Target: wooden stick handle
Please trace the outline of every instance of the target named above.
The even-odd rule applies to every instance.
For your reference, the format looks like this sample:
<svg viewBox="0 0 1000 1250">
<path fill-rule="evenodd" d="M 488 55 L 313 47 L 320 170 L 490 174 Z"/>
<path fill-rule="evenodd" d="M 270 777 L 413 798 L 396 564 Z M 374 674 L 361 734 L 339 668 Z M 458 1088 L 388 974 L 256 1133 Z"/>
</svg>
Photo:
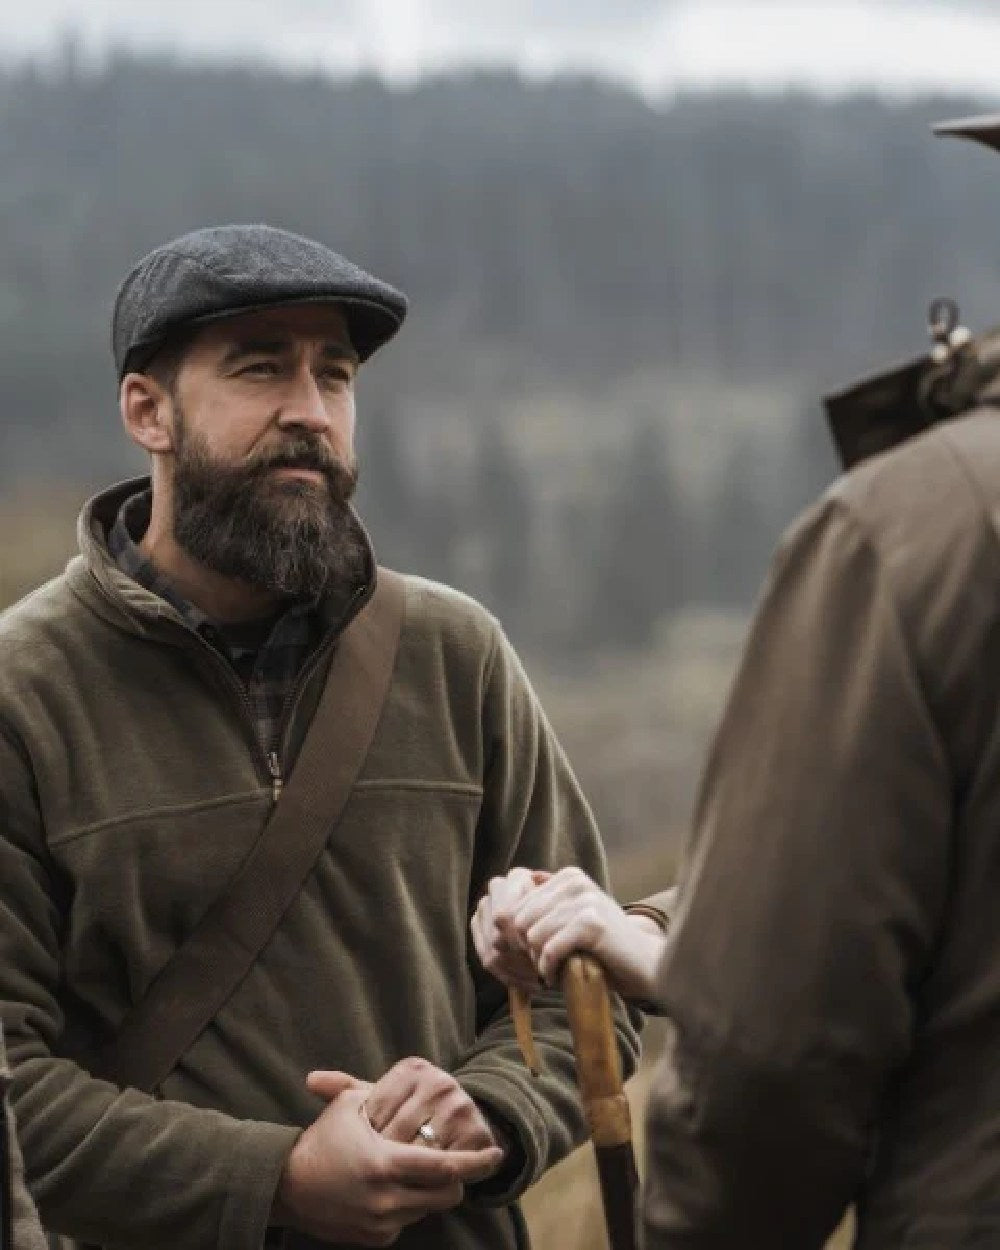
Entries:
<svg viewBox="0 0 1000 1250">
<path fill-rule="evenodd" d="M 624 1145 L 631 1142 L 631 1120 L 623 1085 L 621 1064 L 611 1007 L 611 1000 L 603 970 L 598 961 L 588 954 L 578 953 L 569 957 L 563 966 L 561 976 L 577 1063 L 577 1077 L 583 1105 L 595 1146 L 599 1147 Z"/>
<path fill-rule="evenodd" d="M 508 991 L 511 1014 L 520 1051 L 525 1063 L 532 1075 L 537 1077 L 541 1071 L 541 1064 L 535 1044 L 532 1025 L 531 998 L 527 992 L 515 986 L 510 986 Z"/>
</svg>

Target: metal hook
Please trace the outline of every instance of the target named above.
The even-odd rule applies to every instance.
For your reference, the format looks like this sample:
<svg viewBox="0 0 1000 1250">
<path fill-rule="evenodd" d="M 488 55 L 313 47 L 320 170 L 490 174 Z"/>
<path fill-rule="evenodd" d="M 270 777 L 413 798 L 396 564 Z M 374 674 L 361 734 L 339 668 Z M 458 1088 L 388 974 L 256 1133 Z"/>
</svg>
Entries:
<svg viewBox="0 0 1000 1250">
<path fill-rule="evenodd" d="M 948 345 L 951 334 L 958 324 L 960 312 L 957 302 L 949 297 L 936 297 L 930 304 L 928 311 L 928 332 L 933 342 Z"/>
<path fill-rule="evenodd" d="M 932 341 L 931 358 L 935 364 L 946 364 L 956 350 L 970 340 L 972 334 L 959 324 L 960 310 L 956 301 L 949 297 L 938 297 L 931 301 L 928 311 L 928 333 Z"/>
</svg>

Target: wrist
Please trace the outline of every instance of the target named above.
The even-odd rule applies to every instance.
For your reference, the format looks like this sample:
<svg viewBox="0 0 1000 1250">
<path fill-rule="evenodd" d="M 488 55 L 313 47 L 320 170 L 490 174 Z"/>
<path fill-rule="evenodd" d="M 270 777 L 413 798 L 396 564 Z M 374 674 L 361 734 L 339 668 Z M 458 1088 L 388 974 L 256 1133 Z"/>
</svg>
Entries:
<svg viewBox="0 0 1000 1250">
<path fill-rule="evenodd" d="M 665 931 L 662 925 L 650 915 L 643 913 L 628 913 L 631 924 L 641 933 L 656 937 L 662 937 Z"/>
<path fill-rule="evenodd" d="M 475 1192 L 481 1196 L 493 1193 L 501 1193 L 506 1191 L 524 1168 L 524 1154 L 518 1137 L 513 1127 L 487 1104 L 478 1099 L 474 1099 L 497 1145 L 503 1152 L 503 1158 L 494 1174 L 475 1185 Z"/>
<path fill-rule="evenodd" d="M 630 936 L 627 960 L 619 969 L 613 986 L 624 999 L 648 1001 L 652 999 L 658 965 L 666 940 L 666 935 L 662 928 L 648 917 L 630 915 Z"/>
</svg>

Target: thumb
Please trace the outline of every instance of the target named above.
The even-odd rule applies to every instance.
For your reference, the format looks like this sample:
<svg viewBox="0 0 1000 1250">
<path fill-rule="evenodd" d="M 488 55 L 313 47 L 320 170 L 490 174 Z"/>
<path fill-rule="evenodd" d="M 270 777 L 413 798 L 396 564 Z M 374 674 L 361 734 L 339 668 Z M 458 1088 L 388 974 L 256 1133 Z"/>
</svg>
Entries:
<svg viewBox="0 0 1000 1250">
<path fill-rule="evenodd" d="M 346 1091 L 353 1090 L 366 1090 L 370 1087 L 369 1083 L 362 1081 L 347 1073 L 335 1070 L 315 1070 L 308 1074 L 306 1080 L 306 1087 L 312 1093 L 329 1101 L 333 1101 Z"/>
</svg>

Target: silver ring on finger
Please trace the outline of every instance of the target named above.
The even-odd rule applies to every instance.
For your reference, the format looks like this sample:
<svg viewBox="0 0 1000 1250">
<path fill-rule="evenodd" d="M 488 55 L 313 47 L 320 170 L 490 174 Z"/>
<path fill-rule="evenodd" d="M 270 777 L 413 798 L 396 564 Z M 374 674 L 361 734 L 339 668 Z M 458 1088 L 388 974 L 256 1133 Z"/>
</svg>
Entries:
<svg viewBox="0 0 1000 1250">
<path fill-rule="evenodd" d="M 430 1120 L 429 1120 L 420 1125 L 417 1131 L 417 1135 L 421 1138 L 426 1145 L 433 1147 L 439 1147 L 440 1143 L 437 1135 Z"/>
</svg>

